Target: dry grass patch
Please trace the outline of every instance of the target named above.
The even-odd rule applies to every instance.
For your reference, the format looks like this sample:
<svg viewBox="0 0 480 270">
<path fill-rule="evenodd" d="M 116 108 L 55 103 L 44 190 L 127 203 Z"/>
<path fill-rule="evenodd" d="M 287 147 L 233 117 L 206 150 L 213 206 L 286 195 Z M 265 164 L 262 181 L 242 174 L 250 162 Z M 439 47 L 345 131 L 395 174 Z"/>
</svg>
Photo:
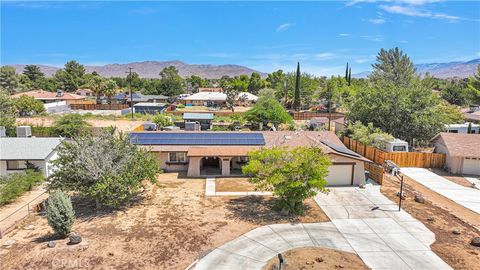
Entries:
<svg viewBox="0 0 480 270">
<path fill-rule="evenodd" d="M 218 178 L 215 180 L 216 188 L 216 192 L 243 192 L 256 191 L 255 189 L 255 185 L 249 182 L 248 180 L 249 178 L 242 177 L 240 178 Z"/>
<path fill-rule="evenodd" d="M 76 204 L 77 219 L 72 230 L 83 236 L 84 242 L 82 246 L 71 246 L 66 244 L 67 240 L 58 240 L 56 248 L 48 248 L 47 244 L 52 232 L 44 217 L 36 217 L 29 220 L 25 224 L 34 224 L 35 230 L 17 229 L 5 236 L 2 240 L 12 239 L 17 242 L 9 249 L 0 248 L 1 269 L 65 269 L 61 263 L 79 263 L 88 266 L 82 269 L 184 269 L 201 254 L 217 247 L 257 227 L 274 223 L 307 222 L 321 222 L 329 220 L 313 200 L 308 200 L 305 215 L 296 217 L 283 216 L 271 209 L 274 202 L 274 198 L 252 197 L 205 197 L 205 179 L 186 179 L 173 173 L 159 175 L 159 183 L 150 187 L 134 205 L 121 211 L 95 211 L 92 204 Z"/>
</svg>

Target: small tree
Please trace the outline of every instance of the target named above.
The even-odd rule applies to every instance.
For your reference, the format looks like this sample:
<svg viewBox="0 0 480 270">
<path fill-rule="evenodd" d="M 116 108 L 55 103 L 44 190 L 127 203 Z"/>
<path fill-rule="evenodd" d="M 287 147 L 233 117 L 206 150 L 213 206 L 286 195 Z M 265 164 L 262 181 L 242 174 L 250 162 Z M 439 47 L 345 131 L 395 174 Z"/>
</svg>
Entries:
<svg viewBox="0 0 480 270">
<path fill-rule="evenodd" d="M 15 100 L 14 103 L 17 110 L 20 116 L 30 115 L 35 114 L 39 114 L 45 112 L 45 108 L 42 102 L 32 97 L 24 95 L 22 95 L 22 96 Z"/>
<path fill-rule="evenodd" d="M 330 158 L 324 154 L 320 148 L 312 147 L 300 147 L 290 150 L 283 148 L 273 148 L 254 151 L 249 154 L 249 161 L 247 165 L 243 167 L 243 173 L 253 176 L 250 180 L 253 183 L 261 190 L 273 191 L 273 194 L 279 196 L 280 199 L 277 204 L 278 209 L 290 213 L 300 214 L 303 213 L 303 201 L 314 196 L 319 192 L 327 192 L 325 186 L 327 182 L 325 179 L 328 174 L 328 168 L 331 164 Z"/>
<path fill-rule="evenodd" d="M 246 120 L 256 124 L 266 124 L 271 123 L 276 126 L 283 124 L 289 124 L 293 122 L 292 118 L 284 108 L 274 97 L 270 96 L 261 96 L 257 101 L 255 105 L 249 110 L 245 114 L 245 118 Z"/>
<path fill-rule="evenodd" d="M 131 143 L 130 139 L 122 133 L 115 134 L 115 128 L 101 132 L 98 136 L 84 135 L 75 137 L 70 141 L 63 141 L 57 150 L 58 158 L 52 162 L 55 169 L 49 180 L 48 190 L 57 189 L 76 192 L 81 196 L 95 201 L 97 208 L 103 205 L 116 208 L 128 203 L 144 187 L 145 181 L 156 182 L 156 175 L 161 172 L 157 158 L 145 149 Z"/>
<path fill-rule="evenodd" d="M 297 63 L 297 67 L 295 80 L 295 84 L 294 101 L 294 110 L 298 111 L 300 107 L 300 94 L 301 78 L 300 67 L 299 63 Z"/>
<path fill-rule="evenodd" d="M 234 111 L 235 103 L 239 92 L 236 88 L 230 85 L 226 85 L 224 88 L 224 92 L 226 95 L 226 104 L 228 108 L 232 110 L 233 113 Z"/>
<path fill-rule="evenodd" d="M 90 125 L 86 122 L 85 117 L 79 114 L 67 114 L 56 120 L 54 124 L 54 129 L 59 135 L 63 136 L 72 137 L 87 133 L 89 129 L 88 129 Z"/>
<path fill-rule="evenodd" d="M 70 234 L 73 224 L 75 220 L 75 215 L 70 198 L 68 195 L 61 191 L 55 190 L 50 193 L 47 203 L 46 211 L 48 223 L 51 226 L 55 233 L 62 237 L 66 237 Z"/>
<path fill-rule="evenodd" d="M 168 116 L 163 114 L 155 114 L 152 120 L 152 122 L 156 124 L 159 127 L 164 127 L 173 125 L 173 123 L 171 117 Z"/>
<path fill-rule="evenodd" d="M 16 109 L 15 107 L 14 100 L 10 98 L 7 92 L 3 90 L 0 89 L 0 126 L 5 126 L 8 130 L 12 129 L 15 123 L 16 119 Z"/>
</svg>

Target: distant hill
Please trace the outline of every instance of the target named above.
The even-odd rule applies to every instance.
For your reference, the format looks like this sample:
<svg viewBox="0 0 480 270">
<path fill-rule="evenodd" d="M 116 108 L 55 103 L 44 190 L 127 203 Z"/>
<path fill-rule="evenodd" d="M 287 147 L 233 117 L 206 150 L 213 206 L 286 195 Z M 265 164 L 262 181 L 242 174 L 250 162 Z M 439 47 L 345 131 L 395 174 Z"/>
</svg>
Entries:
<svg viewBox="0 0 480 270">
<path fill-rule="evenodd" d="M 480 63 L 480 58 L 464 62 L 459 61 L 444 63 L 431 63 L 419 64 L 415 65 L 417 71 L 421 76 L 428 72 L 431 76 L 439 78 L 455 78 L 453 77 L 462 78 L 467 78 L 477 73 L 477 67 Z M 372 71 L 365 71 L 351 75 L 355 78 L 366 78 Z"/>
<path fill-rule="evenodd" d="M 132 67 L 134 72 L 138 73 L 140 77 L 147 78 L 159 78 L 159 74 L 162 69 L 169 66 L 174 66 L 179 70 L 179 74 L 183 77 L 188 77 L 192 75 L 196 75 L 205 78 L 213 79 L 220 78 L 225 75 L 232 77 L 242 75 L 244 74 L 249 75 L 253 72 L 259 73 L 262 77 L 266 77 L 266 74 L 240 65 L 214 65 L 192 64 L 187 64 L 180 61 L 146 61 L 142 62 L 136 62 L 124 64 L 110 64 L 102 66 L 85 66 L 87 74 L 95 71 L 102 76 L 107 77 L 125 77 L 129 67 Z M 52 76 L 60 68 L 43 65 L 39 65 L 40 68 L 46 76 Z M 10 65 L 16 68 L 17 73 L 22 73 L 25 65 Z"/>
</svg>

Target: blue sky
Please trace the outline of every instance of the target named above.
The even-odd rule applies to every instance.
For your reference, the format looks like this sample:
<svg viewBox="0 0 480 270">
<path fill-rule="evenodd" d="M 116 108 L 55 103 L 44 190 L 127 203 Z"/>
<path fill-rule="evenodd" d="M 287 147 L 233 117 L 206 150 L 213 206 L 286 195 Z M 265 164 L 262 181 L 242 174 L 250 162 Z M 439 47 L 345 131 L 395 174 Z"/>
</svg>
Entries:
<svg viewBox="0 0 480 270">
<path fill-rule="evenodd" d="M 469 2 L 429 0 L 402 0 L 382 1 L 366 0 L 362 1 L 302 2 L 155 2 L 65 2 L 1 1 L 1 65 L 34 63 L 61 66 L 68 60 L 75 59 L 83 64 L 92 65 L 152 60 L 179 60 L 187 63 L 206 64 L 236 64 L 243 65 L 265 72 L 281 69 L 289 71 L 294 69 L 297 61 L 301 62 L 302 70 L 319 75 L 343 74 L 345 63 L 349 61 L 353 73 L 369 70 L 377 52 L 382 48 L 400 47 L 417 63 L 445 62 L 480 58 L 480 1 Z"/>
</svg>

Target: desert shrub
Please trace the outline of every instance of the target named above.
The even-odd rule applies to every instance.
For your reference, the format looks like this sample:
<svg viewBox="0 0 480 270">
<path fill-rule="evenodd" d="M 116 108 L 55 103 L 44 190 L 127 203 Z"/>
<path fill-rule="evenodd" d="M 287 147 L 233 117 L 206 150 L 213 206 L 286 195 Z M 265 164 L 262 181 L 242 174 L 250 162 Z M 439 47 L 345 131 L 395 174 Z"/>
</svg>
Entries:
<svg viewBox="0 0 480 270">
<path fill-rule="evenodd" d="M 9 176 L 0 177 L 0 205 L 4 205 L 14 201 L 17 198 L 26 192 L 32 190 L 33 187 L 43 182 L 44 178 L 43 173 L 33 170 L 27 170 L 24 172 L 16 173 L 8 175 Z"/>
<path fill-rule="evenodd" d="M 61 191 L 56 190 L 51 192 L 47 204 L 46 211 L 48 223 L 52 228 L 56 234 L 60 236 L 65 237 L 69 235 L 72 227 L 75 220 L 75 215 L 70 198 L 68 195 Z"/>
<path fill-rule="evenodd" d="M 357 121 L 352 124 L 349 124 L 346 130 L 344 135 L 348 136 L 355 140 L 367 145 L 370 145 L 376 147 L 382 148 L 382 145 L 386 142 L 393 141 L 394 137 L 378 128 L 374 127 L 372 123 L 370 123 L 366 126 L 361 123 L 361 122 Z"/>
<path fill-rule="evenodd" d="M 89 127 L 90 125 L 86 122 L 85 117 L 79 114 L 68 114 L 63 116 L 56 120 L 54 124 L 54 128 L 56 133 L 62 136 L 72 137 L 84 134 L 90 131 Z"/>
<path fill-rule="evenodd" d="M 173 123 L 171 117 L 163 114 L 155 114 L 152 119 L 152 122 L 156 124 L 159 128 L 173 125 Z"/>
</svg>

